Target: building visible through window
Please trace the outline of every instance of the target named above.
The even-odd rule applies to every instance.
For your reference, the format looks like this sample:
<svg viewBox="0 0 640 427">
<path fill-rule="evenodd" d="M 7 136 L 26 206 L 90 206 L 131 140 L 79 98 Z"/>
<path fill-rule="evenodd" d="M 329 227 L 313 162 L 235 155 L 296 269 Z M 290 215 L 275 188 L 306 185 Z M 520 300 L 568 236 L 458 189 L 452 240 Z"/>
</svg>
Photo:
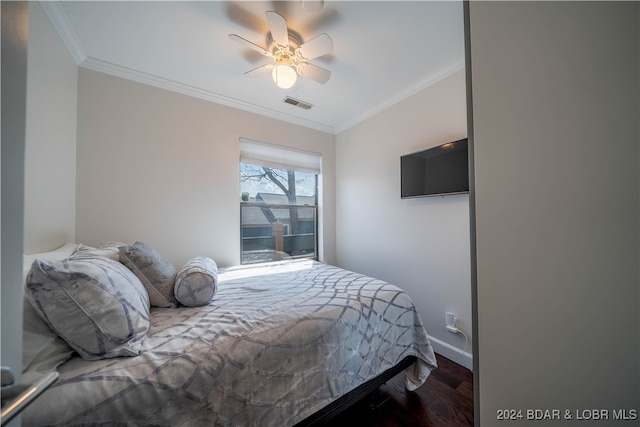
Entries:
<svg viewBox="0 0 640 427">
<path fill-rule="evenodd" d="M 317 259 L 317 206 L 318 173 L 299 171 L 292 168 L 276 168 L 264 165 L 246 163 L 240 162 L 241 251 L 243 264 L 298 258 L 310 258 Z"/>
</svg>

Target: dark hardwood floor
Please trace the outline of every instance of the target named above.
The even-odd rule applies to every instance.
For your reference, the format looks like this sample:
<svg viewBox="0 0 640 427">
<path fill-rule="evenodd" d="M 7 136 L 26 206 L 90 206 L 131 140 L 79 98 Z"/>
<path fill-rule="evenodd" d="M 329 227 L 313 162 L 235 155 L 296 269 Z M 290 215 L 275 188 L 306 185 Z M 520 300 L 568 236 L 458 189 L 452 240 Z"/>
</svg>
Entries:
<svg viewBox="0 0 640 427">
<path fill-rule="evenodd" d="M 473 426 L 473 388 L 471 371 L 439 355 L 436 355 L 439 367 L 433 371 L 425 383 L 414 392 L 407 391 L 404 385 L 404 373 L 401 373 L 382 386 L 379 390 L 330 421 L 327 425 L 335 426 L 406 427 L 458 427 Z"/>
</svg>

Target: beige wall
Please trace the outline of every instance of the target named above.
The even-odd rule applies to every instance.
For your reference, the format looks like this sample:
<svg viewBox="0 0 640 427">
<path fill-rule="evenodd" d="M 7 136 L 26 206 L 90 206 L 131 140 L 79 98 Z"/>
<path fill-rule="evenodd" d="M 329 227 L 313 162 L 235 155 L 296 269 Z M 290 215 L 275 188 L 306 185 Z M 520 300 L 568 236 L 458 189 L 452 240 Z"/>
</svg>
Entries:
<svg viewBox="0 0 640 427">
<path fill-rule="evenodd" d="M 460 335 L 455 335 L 445 330 L 445 311 L 452 311 L 459 319 L 459 325 L 472 340 L 470 269 L 469 195 L 455 195 L 404 200 L 400 198 L 400 156 L 466 137 L 465 71 L 461 70 L 365 121 L 338 135 L 336 146 L 337 168 L 337 232 L 338 264 L 342 267 L 387 280 L 405 289 L 413 299 L 437 351 L 471 368 L 470 355 L 461 355 L 466 340 Z M 466 348 L 466 353 L 471 353 L 471 341 Z"/>
<path fill-rule="evenodd" d="M 35 253 L 54 249 L 75 239 L 76 140 L 77 66 L 38 2 L 30 2 L 29 15 L 28 65 L 27 76 L 27 106 L 25 162 L 24 223 L 24 253 Z"/>
<path fill-rule="evenodd" d="M 78 86 L 78 153 L 76 237 L 79 242 L 95 245 L 104 240 L 115 240 L 127 243 L 140 240 L 154 246 L 178 268 L 193 256 L 210 256 L 221 266 L 238 264 L 240 260 L 239 223 L 239 136 L 319 152 L 323 155 L 320 249 L 322 260 L 335 263 L 334 165 L 335 161 L 334 136 L 184 95 L 80 68 Z"/>
<path fill-rule="evenodd" d="M 640 6 L 639 2 L 470 2 L 470 22 L 475 158 L 478 316 L 479 400 L 481 426 L 532 425 L 537 422 L 526 419 L 526 409 L 561 410 L 561 419 L 539 425 L 632 425 L 633 421 L 613 421 L 613 410 L 640 410 L 640 355 L 639 264 L 640 254 L 639 99 Z M 576 410 L 607 409 L 610 419 L 591 422 L 577 419 Z M 497 421 L 498 409 L 523 410 L 523 420 Z M 567 409 L 573 420 L 564 418 Z"/>
</svg>

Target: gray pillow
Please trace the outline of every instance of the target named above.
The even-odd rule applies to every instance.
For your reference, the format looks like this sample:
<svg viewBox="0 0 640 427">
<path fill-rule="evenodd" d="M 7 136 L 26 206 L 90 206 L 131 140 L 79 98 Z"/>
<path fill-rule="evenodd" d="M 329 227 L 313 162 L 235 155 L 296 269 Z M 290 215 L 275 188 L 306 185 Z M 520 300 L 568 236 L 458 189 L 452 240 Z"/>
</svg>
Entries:
<svg viewBox="0 0 640 427">
<path fill-rule="evenodd" d="M 174 267 L 156 250 L 147 244 L 140 242 L 136 242 L 130 246 L 123 246 L 119 248 L 119 260 L 133 272 L 141 281 L 148 293 L 151 306 L 168 308 L 171 307 L 177 307 L 177 302 L 174 296 L 174 285 L 177 273 Z"/>
<path fill-rule="evenodd" d="M 142 342 L 149 328 L 149 302 L 147 293 L 137 277 L 119 262 L 103 257 L 74 259 L 52 261 L 38 260 L 34 261 L 27 277 L 25 295 L 33 307 L 49 326 L 54 331 L 86 360 L 92 360 L 124 356 L 134 356 L 139 354 L 142 348 Z"/>
<path fill-rule="evenodd" d="M 189 307 L 193 307 L 205 305 L 209 303 L 217 291 L 218 273 L 217 265 L 212 259 L 205 257 L 196 257 L 187 262 L 183 267 L 176 279 L 174 290 L 176 299 L 182 304 Z"/>
</svg>

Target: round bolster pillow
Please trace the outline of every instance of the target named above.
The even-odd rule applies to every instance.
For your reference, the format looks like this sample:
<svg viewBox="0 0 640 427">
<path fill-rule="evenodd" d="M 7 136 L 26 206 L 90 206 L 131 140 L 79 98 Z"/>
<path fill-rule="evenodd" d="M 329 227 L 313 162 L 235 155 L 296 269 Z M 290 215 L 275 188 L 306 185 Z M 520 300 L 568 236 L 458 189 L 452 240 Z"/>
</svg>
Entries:
<svg viewBox="0 0 640 427">
<path fill-rule="evenodd" d="M 205 257 L 195 257 L 187 262 L 178 274 L 174 286 L 174 294 L 177 300 L 183 305 L 189 307 L 194 307 L 206 305 L 211 301 L 217 290 L 218 274 L 217 264 L 211 258 Z"/>
</svg>

